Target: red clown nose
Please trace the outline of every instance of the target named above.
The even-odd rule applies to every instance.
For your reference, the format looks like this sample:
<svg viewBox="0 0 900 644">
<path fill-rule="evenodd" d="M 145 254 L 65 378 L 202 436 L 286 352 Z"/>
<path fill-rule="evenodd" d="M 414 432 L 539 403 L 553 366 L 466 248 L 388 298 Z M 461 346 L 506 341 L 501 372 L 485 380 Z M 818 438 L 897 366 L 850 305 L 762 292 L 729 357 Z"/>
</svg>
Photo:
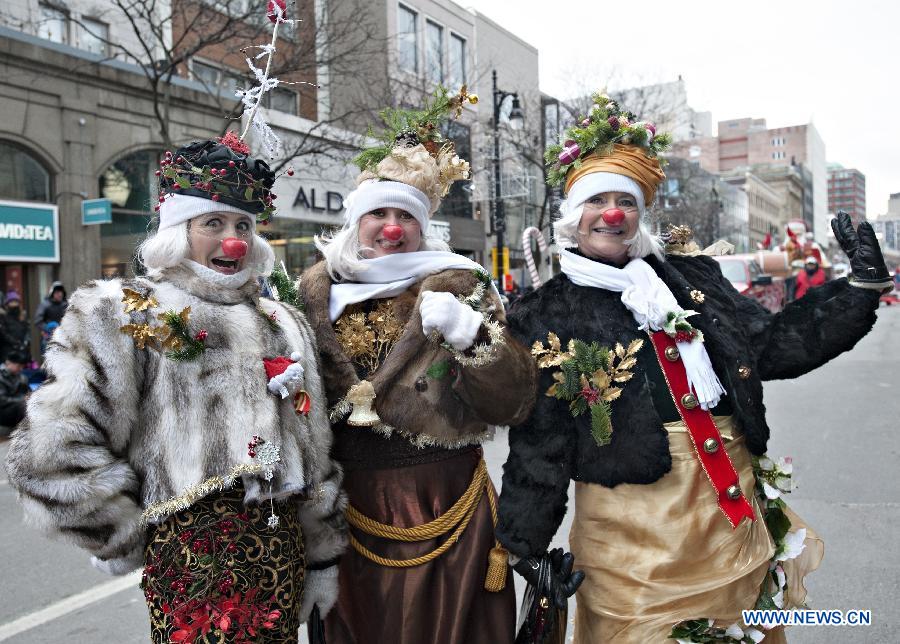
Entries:
<svg viewBox="0 0 900 644">
<path fill-rule="evenodd" d="M 602 218 L 605 223 L 609 225 L 620 225 L 624 221 L 625 213 L 621 210 L 617 208 L 613 208 L 606 211 L 602 214 Z"/>
<path fill-rule="evenodd" d="M 403 230 L 401 226 L 397 225 L 387 225 L 383 227 L 383 234 L 386 239 L 393 242 L 397 241 L 401 238 L 403 234 Z"/>
<path fill-rule="evenodd" d="M 247 242 L 234 238 L 226 238 L 221 243 L 223 252 L 231 259 L 239 260 L 247 254 L 248 250 L 248 246 Z"/>
</svg>

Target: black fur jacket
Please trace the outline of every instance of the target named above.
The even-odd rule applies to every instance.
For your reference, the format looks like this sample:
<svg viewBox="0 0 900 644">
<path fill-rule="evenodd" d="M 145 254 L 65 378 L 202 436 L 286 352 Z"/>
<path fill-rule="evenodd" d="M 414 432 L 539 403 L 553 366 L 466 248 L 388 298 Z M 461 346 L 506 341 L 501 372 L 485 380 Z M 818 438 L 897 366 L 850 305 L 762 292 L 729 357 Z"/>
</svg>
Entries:
<svg viewBox="0 0 900 644">
<path fill-rule="evenodd" d="M 508 318 L 513 334 L 530 346 L 536 339 L 546 343 L 548 332 L 556 332 L 564 347 L 571 338 L 611 346 L 641 338 L 648 340 L 638 354 L 633 379 L 623 385 L 622 396 L 611 404 L 612 438 L 610 445 L 598 447 L 590 432 L 589 413 L 573 419 L 567 402 L 543 395 L 552 384 L 552 369 L 541 369 L 534 412 L 526 422 L 509 430 L 510 455 L 504 467 L 497 533 L 503 544 L 517 556 L 530 556 L 544 551 L 565 514 L 569 479 L 612 487 L 620 483 L 648 484 L 658 480 L 672 468 L 667 435 L 652 400 L 644 369 L 648 360 L 656 360 L 648 336 L 637 329 L 633 317 L 620 300 L 620 293 L 574 285 L 565 275 L 558 275 L 522 300 Z M 702 331 L 712 364 L 726 391 L 737 423 L 752 454 L 763 455 L 769 436 L 763 401 L 762 380 L 797 378 L 853 347 L 873 327 L 879 293 L 851 286 L 845 278 L 815 288 L 777 314 L 770 313 L 755 300 L 740 295 L 723 276 L 715 259 L 672 255 L 664 263 L 653 258 L 646 259 L 671 290 L 682 307 L 700 313 L 690 318 L 691 324 Z M 705 295 L 703 303 L 693 302 L 689 294 L 696 289 Z"/>
</svg>

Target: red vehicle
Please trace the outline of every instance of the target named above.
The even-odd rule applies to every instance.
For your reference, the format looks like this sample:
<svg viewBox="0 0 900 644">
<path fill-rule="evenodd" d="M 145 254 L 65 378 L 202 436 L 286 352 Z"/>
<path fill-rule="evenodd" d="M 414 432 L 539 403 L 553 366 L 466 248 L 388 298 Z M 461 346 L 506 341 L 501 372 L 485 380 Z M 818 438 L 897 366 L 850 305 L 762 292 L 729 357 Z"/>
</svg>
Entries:
<svg viewBox="0 0 900 644">
<path fill-rule="evenodd" d="M 785 283 L 783 278 L 774 278 L 769 274 L 764 274 L 754 254 L 742 254 L 740 255 L 727 255 L 714 257 L 720 264 L 723 274 L 741 294 L 757 299 L 762 305 L 773 313 L 781 310 L 785 302 Z"/>
</svg>

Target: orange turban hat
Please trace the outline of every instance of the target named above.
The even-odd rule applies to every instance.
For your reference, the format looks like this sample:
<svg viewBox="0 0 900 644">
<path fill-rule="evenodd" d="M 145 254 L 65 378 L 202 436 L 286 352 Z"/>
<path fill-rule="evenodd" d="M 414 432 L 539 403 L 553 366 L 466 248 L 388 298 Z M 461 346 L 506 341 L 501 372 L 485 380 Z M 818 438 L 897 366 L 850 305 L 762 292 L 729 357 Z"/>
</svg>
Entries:
<svg viewBox="0 0 900 644">
<path fill-rule="evenodd" d="M 568 194 L 572 186 L 579 178 L 593 173 L 602 172 L 624 175 L 634 180 L 640 187 L 644 198 L 644 202 L 648 208 L 652 205 L 659 184 L 665 179 L 665 175 L 661 169 L 658 159 L 654 157 L 648 157 L 643 149 L 635 146 L 615 143 L 611 154 L 601 155 L 594 153 L 582 159 L 580 167 L 571 169 L 566 176 L 564 193 Z"/>
</svg>

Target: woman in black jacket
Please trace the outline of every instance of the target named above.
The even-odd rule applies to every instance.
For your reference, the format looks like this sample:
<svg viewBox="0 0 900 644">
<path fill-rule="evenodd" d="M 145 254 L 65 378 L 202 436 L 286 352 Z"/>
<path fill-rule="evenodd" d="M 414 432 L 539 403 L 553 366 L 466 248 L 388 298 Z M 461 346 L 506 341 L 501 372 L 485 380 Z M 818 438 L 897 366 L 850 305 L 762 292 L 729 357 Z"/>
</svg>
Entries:
<svg viewBox="0 0 900 644">
<path fill-rule="evenodd" d="M 788 487 L 791 465 L 774 463 L 764 455 L 769 434 L 762 397 L 762 380 L 798 377 L 851 348 L 874 324 L 879 291 L 891 284 L 871 226 L 863 223 L 856 232 L 845 214 L 837 218 L 834 233 L 853 265 L 853 276 L 811 290 L 805 298 L 776 315 L 735 291 L 712 258 L 704 256 L 680 229 L 665 250 L 640 222 L 664 176 L 656 157 L 669 140 L 602 95 L 597 95 L 591 115 L 573 129 L 550 169 L 550 181 L 565 182 L 566 199 L 555 227 L 562 273 L 522 300 L 509 318 L 512 332 L 530 345 L 541 369 L 538 402 L 529 421 L 509 431 L 510 454 L 504 470 L 498 536 L 513 555 L 525 558 L 544 551 L 565 514 L 569 479 L 576 480 L 574 521 L 570 537 L 572 551 L 587 577 L 578 594 L 575 642 L 617 642 L 707 641 L 711 635 L 727 641 L 759 641 L 764 634 L 741 623 L 741 609 L 791 607 L 803 602 L 802 576 L 818 564 L 823 545 L 779 497 Z M 783 640 L 783 631 L 766 633 L 766 642 Z"/>
</svg>

